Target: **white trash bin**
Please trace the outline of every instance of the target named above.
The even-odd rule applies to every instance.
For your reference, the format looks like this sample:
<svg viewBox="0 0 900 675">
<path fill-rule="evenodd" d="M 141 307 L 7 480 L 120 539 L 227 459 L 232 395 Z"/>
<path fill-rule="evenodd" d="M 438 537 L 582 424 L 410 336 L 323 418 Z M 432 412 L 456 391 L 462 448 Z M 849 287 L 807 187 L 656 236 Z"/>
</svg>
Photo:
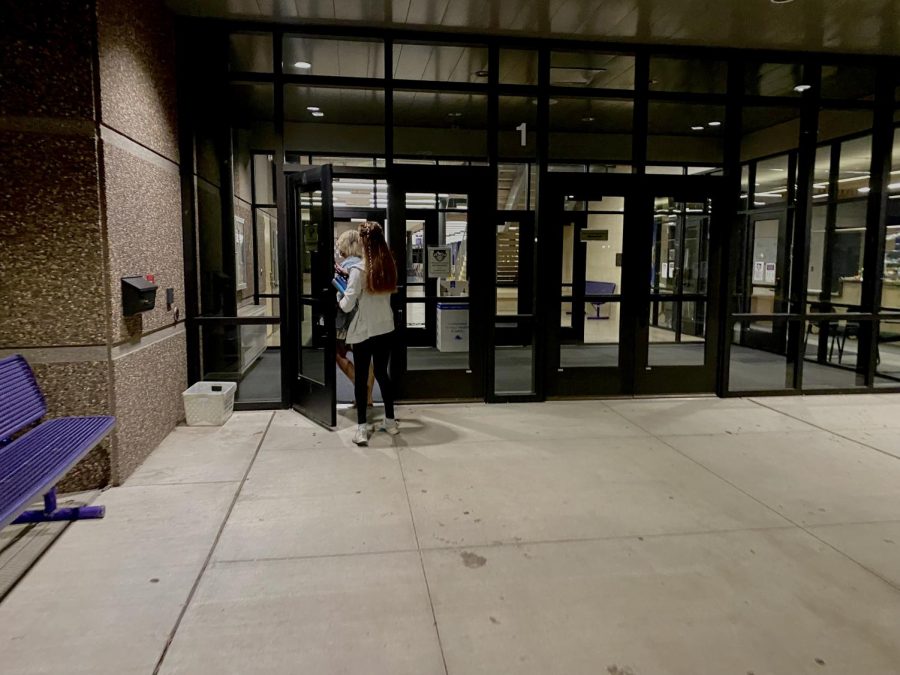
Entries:
<svg viewBox="0 0 900 675">
<path fill-rule="evenodd" d="M 184 406 L 187 426 L 219 426 L 225 423 L 232 415 L 237 384 L 233 382 L 221 382 L 203 381 L 193 385 L 183 393 Z M 219 390 L 214 390 L 215 386 Z"/>
</svg>

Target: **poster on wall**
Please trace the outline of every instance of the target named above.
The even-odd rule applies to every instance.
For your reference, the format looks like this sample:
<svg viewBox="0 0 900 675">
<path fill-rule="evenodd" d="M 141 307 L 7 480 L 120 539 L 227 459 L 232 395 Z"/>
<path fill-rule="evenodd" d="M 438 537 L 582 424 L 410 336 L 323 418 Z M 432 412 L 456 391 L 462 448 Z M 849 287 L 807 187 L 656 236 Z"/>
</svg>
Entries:
<svg viewBox="0 0 900 675">
<path fill-rule="evenodd" d="M 450 246 L 427 246 L 428 262 L 427 266 L 429 278 L 434 278 L 443 279 L 449 277 L 451 272 L 451 253 Z"/>
<path fill-rule="evenodd" d="M 765 283 L 774 283 L 776 278 L 776 263 L 766 263 L 765 268 Z"/>
<path fill-rule="evenodd" d="M 753 274 L 753 282 L 764 282 L 764 277 L 765 263 L 762 261 L 754 261 Z"/>
</svg>

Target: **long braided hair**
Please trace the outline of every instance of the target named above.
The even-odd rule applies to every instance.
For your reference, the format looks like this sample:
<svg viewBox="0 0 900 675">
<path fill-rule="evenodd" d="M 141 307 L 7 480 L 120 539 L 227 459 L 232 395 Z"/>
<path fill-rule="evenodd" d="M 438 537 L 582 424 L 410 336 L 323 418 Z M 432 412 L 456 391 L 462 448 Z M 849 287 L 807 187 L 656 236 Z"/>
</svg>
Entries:
<svg viewBox="0 0 900 675">
<path fill-rule="evenodd" d="M 368 292 L 376 294 L 392 293 L 396 290 L 397 282 L 397 268 L 390 250 L 385 241 L 383 229 L 378 222 L 368 221 L 359 226 L 359 233 L 364 254 L 367 279 L 366 288 Z"/>
</svg>

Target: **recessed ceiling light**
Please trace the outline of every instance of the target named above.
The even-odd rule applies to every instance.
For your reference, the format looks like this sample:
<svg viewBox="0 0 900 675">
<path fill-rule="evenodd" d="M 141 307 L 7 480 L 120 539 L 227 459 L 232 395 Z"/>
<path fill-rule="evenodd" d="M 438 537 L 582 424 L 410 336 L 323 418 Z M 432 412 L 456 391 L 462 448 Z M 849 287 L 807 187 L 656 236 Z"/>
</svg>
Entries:
<svg viewBox="0 0 900 675">
<path fill-rule="evenodd" d="M 858 192 L 862 193 L 866 193 L 870 192 L 870 188 L 868 187 L 860 187 L 862 188 L 858 188 Z"/>
<path fill-rule="evenodd" d="M 797 85 L 793 88 L 795 92 L 799 93 L 803 93 L 811 89 L 811 85 L 807 84 L 800 84 L 798 85 Z"/>
<path fill-rule="evenodd" d="M 300 69 L 310 69 L 312 66 L 312 64 L 308 62 L 304 61 L 299 61 L 294 63 L 294 67 Z"/>
<path fill-rule="evenodd" d="M 307 108 L 306 109 L 311 112 L 316 112 L 320 111 L 320 108 L 317 106 L 307 106 Z"/>
<path fill-rule="evenodd" d="M 721 126 L 722 123 L 719 121 L 710 121 L 712 122 L 708 122 L 708 126 L 711 127 L 716 127 Z"/>
<path fill-rule="evenodd" d="M 550 100 L 549 98 L 549 105 L 554 105 L 558 104 L 559 100 L 551 98 Z M 531 104 L 534 105 L 538 105 L 538 100 L 536 99 L 531 99 Z"/>
<path fill-rule="evenodd" d="M 325 113 L 319 111 L 315 111 L 311 114 L 315 117 L 324 117 Z"/>
<path fill-rule="evenodd" d="M 691 126 L 691 130 L 696 131 L 700 131 L 704 130 L 704 127 L 701 125 L 693 125 L 695 126 Z"/>
<path fill-rule="evenodd" d="M 900 183 L 892 183 L 888 185 L 888 189 L 893 190 L 895 190 L 900 189 Z"/>
<path fill-rule="evenodd" d="M 581 118 L 582 123 L 583 122 L 591 122 L 595 121 L 596 118 L 592 116 L 585 116 Z"/>
<path fill-rule="evenodd" d="M 474 72 L 474 75 L 478 77 L 488 77 L 489 75 L 489 71 L 485 69 L 481 69 Z"/>
</svg>

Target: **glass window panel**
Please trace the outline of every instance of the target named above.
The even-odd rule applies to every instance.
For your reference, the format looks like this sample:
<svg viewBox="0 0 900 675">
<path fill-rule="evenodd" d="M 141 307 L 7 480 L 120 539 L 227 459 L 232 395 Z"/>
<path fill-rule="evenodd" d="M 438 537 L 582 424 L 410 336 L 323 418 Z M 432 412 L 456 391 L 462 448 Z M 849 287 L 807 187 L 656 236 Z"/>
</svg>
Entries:
<svg viewBox="0 0 900 675">
<path fill-rule="evenodd" d="M 301 264 L 301 295 L 310 296 L 314 293 L 313 276 L 317 256 L 326 254 L 333 255 L 333 249 L 330 245 L 320 241 L 319 231 L 322 215 L 322 193 L 320 189 L 316 191 L 302 194 L 300 202 L 300 216 L 302 237 L 301 246 L 302 255 Z"/>
<path fill-rule="evenodd" d="M 754 196 L 754 207 L 766 207 L 775 205 L 786 204 L 788 200 L 788 189 L 791 179 L 789 172 L 789 155 L 782 155 L 757 162 L 756 167 L 756 176 Z"/>
<path fill-rule="evenodd" d="M 827 222 L 828 206 L 823 204 L 813 205 L 810 232 L 810 248 L 808 282 L 808 299 L 813 300 L 821 294 L 823 286 L 828 287 L 828 280 L 827 275 L 823 280 L 823 274 L 825 262 L 825 244 L 827 237 Z"/>
<path fill-rule="evenodd" d="M 457 45 L 418 44 L 397 42 L 393 49 L 393 78 L 401 80 L 434 81 L 443 82 L 487 82 L 488 72 L 488 50 L 484 47 Z"/>
<path fill-rule="evenodd" d="M 871 110 L 848 110 L 822 109 L 819 113 L 819 132 L 818 141 L 823 142 L 843 138 L 851 135 L 871 132 L 873 125 L 873 114 Z"/>
<path fill-rule="evenodd" d="M 518 340 L 524 344 L 506 345 L 496 345 L 494 355 L 494 390 L 496 394 L 515 394 L 522 395 L 534 393 L 534 355 L 533 330 L 529 327 L 518 330 L 522 337 Z M 508 328 L 515 329 L 516 325 L 498 324 L 498 333 Z"/>
<path fill-rule="evenodd" d="M 720 106 L 701 104 L 651 101 L 649 107 L 648 161 L 655 162 L 686 162 L 719 165 L 723 162 L 725 117 L 724 107 Z"/>
<path fill-rule="evenodd" d="M 900 131 L 895 130 L 893 148 L 892 162 L 888 190 L 885 243 L 885 258 L 883 275 L 884 279 L 882 301 L 882 307 L 900 310 Z"/>
<path fill-rule="evenodd" d="M 793 388 L 792 382 L 794 369 L 793 363 L 788 360 L 787 353 L 788 319 L 780 319 L 773 321 L 757 321 L 739 320 L 733 325 L 729 367 L 729 384 L 727 389 L 731 392 L 788 390 Z"/>
<path fill-rule="evenodd" d="M 881 320 L 879 327 L 879 333 L 875 387 L 900 387 L 900 316 L 893 316 L 888 320 Z"/>
<path fill-rule="evenodd" d="M 340 39 L 294 35 L 286 35 L 284 39 L 283 67 L 286 74 L 365 78 L 384 78 L 384 47 L 381 41 L 349 39 L 344 38 Z"/>
<path fill-rule="evenodd" d="M 420 156 L 485 158 L 487 154 L 487 97 L 483 95 L 457 92 L 406 91 L 399 90 L 394 93 L 394 149 L 397 154 L 412 157 Z"/>
<path fill-rule="evenodd" d="M 253 196 L 256 204 L 275 204 L 274 175 L 275 168 L 272 154 L 253 154 L 253 160 L 254 182 L 254 192 Z"/>
<path fill-rule="evenodd" d="M 813 200 L 823 201 L 827 199 L 829 195 L 830 169 L 832 150 L 832 145 L 818 147 L 816 154 L 814 169 Z"/>
<path fill-rule="evenodd" d="M 594 303 L 585 303 L 590 309 L 589 315 L 585 317 L 583 337 L 564 338 L 560 345 L 560 366 L 564 368 L 599 367 L 617 368 L 619 364 L 619 327 L 621 304 L 617 301 L 595 301 L 600 307 L 600 319 L 596 318 Z M 563 303 L 563 314 L 567 311 Z"/>
<path fill-rule="evenodd" d="M 229 37 L 229 70 L 233 72 L 273 73 L 273 42 L 272 35 L 268 33 L 231 33 Z"/>
<path fill-rule="evenodd" d="M 741 157 L 743 161 L 780 154 L 799 147 L 800 117 L 799 109 L 791 108 L 759 107 L 747 107 L 743 110 L 741 144 Z"/>
<path fill-rule="evenodd" d="M 379 155 L 384 153 L 384 90 L 342 87 L 313 87 L 305 85 L 286 85 L 284 89 L 285 121 L 285 145 L 291 148 L 302 148 L 305 152 L 318 153 L 346 153 Z M 365 165 L 370 166 L 371 159 L 364 159 Z"/>
<path fill-rule="evenodd" d="M 740 206 L 743 211 L 749 208 L 749 166 L 743 165 L 741 169 L 741 185 Z"/>
<path fill-rule="evenodd" d="M 215 325 L 205 325 L 200 328 L 203 370 L 201 379 L 205 381 L 217 381 L 236 382 L 238 386 L 235 398 L 238 403 L 259 402 L 280 404 L 282 396 L 281 383 L 280 328 L 277 324 L 267 325 L 239 325 L 222 323 Z"/>
<path fill-rule="evenodd" d="M 846 65 L 824 65 L 822 69 L 821 94 L 822 98 L 850 100 L 873 100 L 875 89 L 875 68 Z"/>
<path fill-rule="evenodd" d="M 375 159 L 371 157 L 339 156 L 315 155 L 311 157 L 310 164 L 315 165 L 320 165 L 331 164 L 335 166 L 364 167 L 375 167 Z"/>
<path fill-rule="evenodd" d="M 800 97 L 803 91 L 796 91 L 795 87 L 805 84 L 803 77 L 803 68 L 802 64 L 750 62 L 745 65 L 745 93 L 749 95 L 779 97 Z"/>
<path fill-rule="evenodd" d="M 550 66 L 550 85 L 556 86 L 629 90 L 634 90 L 635 57 L 630 55 L 588 52 L 558 51 L 551 53 Z"/>
<path fill-rule="evenodd" d="M 863 196 L 869 192 L 872 136 L 863 136 L 840 144 L 839 172 L 836 189 L 836 199 L 848 199 Z"/>
<path fill-rule="evenodd" d="M 864 255 L 866 215 L 867 205 L 865 201 L 838 203 L 835 228 L 831 241 L 832 252 L 831 257 L 832 264 L 828 274 L 831 281 L 831 291 L 834 302 L 858 307 L 861 302 L 862 271 Z"/>
<path fill-rule="evenodd" d="M 500 49 L 500 60 L 499 83 L 504 84 L 538 85 L 538 52 L 529 50 Z"/>
<path fill-rule="evenodd" d="M 649 308 L 648 366 L 701 366 L 705 363 L 706 335 L 706 302 L 651 301 Z"/>
<path fill-rule="evenodd" d="M 536 166 L 527 164 L 499 164 L 498 169 L 498 197 L 497 208 L 503 210 L 534 210 L 535 206 L 534 183 L 529 177 L 532 172 L 536 173 Z"/>
<path fill-rule="evenodd" d="M 299 359 L 299 372 L 303 377 L 321 384 L 325 384 L 325 373 L 326 365 L 331 365 L 332 369 L 334 364 L 325 364 L 325 339 L 335 339 L 325 326 L 326 319 L 319 306 L 302 305 L 300 352 Z"/>
<path fill-rule="evenodd" d="M 585 248 L 585 268 L 586 294 L 595 295 L 608 295 L 621 293 L 622 247 L 624 228 L 624 215 L 616 213 L 589 213 L 587 219 L 587 226 L 581 232 L 581 243 Z M 602 305 L 592 307 L 595 318 L 601 315 Z"/>
<path fill-rule="evenodd" d="M 802 376 L 802 389 L 807 390 L 842 389 L 866 386 L 864 376 L 856 372 L 858 362 L 859 340 L 863 331 L 863 321 L 842 318 L 837 315 L 831 318 L 822 320 L 807 321 L 805 337 L 805 361 Z"/>
<path fill-rule="evenodd" d="M 528 97 L 499 96 L 498 144 L 500 157 L 505 159 L 524 158 L 532 159 L 536 157 L 537 145 L 537 110 L 536 99 Z"/>
<path fill-rule="evenodd" d="M 787 299 L 785 287 L 781 280 L 789 277 L 789 265 L 786 261 L 785 251 L 779 251 L 779 244 L 786 241 L 785 222 L 779 218 L 760 218 L 750 223 L 751 264 L 750 275 L 750 293 L 745 310 L 755 314 L 767 314 L 782 312 Z"/>
<path fill-rule="evenodd" d="M 277 294 L 281 291 L 279 278 L 280 272 L 278 241 L 277 210 L 273 208 L 256 208 L 257 273 L 257 281 L 260 294 Z"/>
<path fill-rule="evenodd" d="M 651 91 L 724 94 L 727 86 L 727 63 L 708 59 L 686 59 L 655 57 L 650 58 L 650 80 L 649 87 Z"/>
<path fill-rule="evenodd" d="M 587 161 L 632 162 L 633 102 L 629 100 L 561 97 L 550 101 L 550 155 L 552 159 L 572 160 L 581 159 Z"/>
</svg>

